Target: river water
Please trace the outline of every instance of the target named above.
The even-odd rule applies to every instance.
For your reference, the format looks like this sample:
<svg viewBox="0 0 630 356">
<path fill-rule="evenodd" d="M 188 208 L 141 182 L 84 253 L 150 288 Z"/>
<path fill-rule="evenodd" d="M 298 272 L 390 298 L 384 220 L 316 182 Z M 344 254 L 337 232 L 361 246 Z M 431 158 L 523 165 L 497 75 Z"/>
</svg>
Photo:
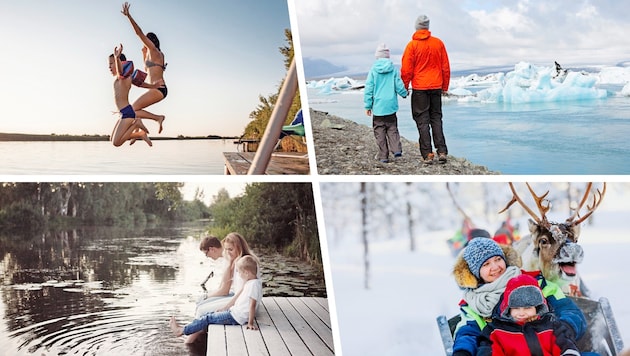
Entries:
<svg viewBox="0 0 630 356">
<path fill-rule="evenodd" d="M 126 145 L 115 147 L 107 141 L 82 141 L 74 142 L 58 141 L 0 142 L 0 156 L 2 160 L 0 174 L 21 175 L 101 175 L 108 174 L 141 175 L 172 174 L 170 175 L 193 174 L 198 175 L 203 174 L 220 175 L 224 174 L 224 163 L 223 152 L 234 152 L 238 150 L 232 139 L 224 140 L 155 140 L 152 148 L 140 140 L 132 146 Z"/>
<path fill-rule="evenodd" d="M 185 346 L 180 338 L 173 337 L 168 326 L 168 319 L 173 315 L 183 321 L 193 318 L 196 302 L 203 292 L 200 284 L 217 266 L 200 252 L 198 248 L 204 225 L 192 224 L 165 228 L 151 227 L 124 229 L 111 227 L 91 228 L 51 233 L 30 237 L 0 237 L 0 355 L 164 355 L 203 354 L 203 345 Z M 255 250 L 262 260 L 264 296 L 327 296 L 322 272 L 309 265 L 276 255 Z M 209 290 L 219 285 L 218 278 L 213 277 L 205 284 Z"/>
</svg>

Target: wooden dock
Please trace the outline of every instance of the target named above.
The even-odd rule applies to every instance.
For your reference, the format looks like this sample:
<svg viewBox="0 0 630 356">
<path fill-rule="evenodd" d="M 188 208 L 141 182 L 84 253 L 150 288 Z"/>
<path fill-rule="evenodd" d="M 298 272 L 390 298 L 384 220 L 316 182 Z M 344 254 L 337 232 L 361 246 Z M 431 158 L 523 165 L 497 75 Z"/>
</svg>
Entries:
<svg viewBox="0 0 630 356">
<path fill-rule="evenodd" d="M 257 311 L 256 320 L 259 331 L 249 330 L 244 326 L 236 326 L 210 325 L 208 329 L 207 355 L 235 356 L 250 355 L 254 356 L 263 355 L 275 356 L 280 355 L 334 355 L 334 347 L 327 299 L 314 297 L 264 297 Z"/>
<path fill-rule="evenodd" d="M 293 174 L 306 175 L 310 174 L 308 155 L 306 153 L 288 152 L 275 152 L 272 156 L 267 167 L 266 174 L 271 175 L 278 175 Z M 255 152 L 224 152 L 225 166 L 225 175 L 246 175 L 254 159 Z"/>
</svg>

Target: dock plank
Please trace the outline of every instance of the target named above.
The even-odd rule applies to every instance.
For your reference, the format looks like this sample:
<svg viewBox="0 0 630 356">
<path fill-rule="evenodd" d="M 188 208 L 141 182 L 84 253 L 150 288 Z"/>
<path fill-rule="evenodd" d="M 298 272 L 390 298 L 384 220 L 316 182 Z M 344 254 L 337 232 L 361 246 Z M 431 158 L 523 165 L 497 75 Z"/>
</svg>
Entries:
<svg viewBox="0 0 630 356">
<path fill-rule="evenodd" d="M 313 330 L 320 340 L 324 342 L 328 348 L 332 349 L 334 348 L 332 334 L 330 333 L 330 329 L 328 325 L 326 325 L 324 321 L 307 306 L 303 300 L 296 298 L 292 298 L 287 300 L 297 311 L 302 317 L 309 326 Z"/>
<path fill-rule="evenodd" d="M 314 322 L 311 319 L 307 320 L 297 311 L 289 301 L 288 298 L 276 298 L 276 301 L 283 312 L 290 321 L 293 328 L 294 328 L 304 344 L 310 351 L 314 355 L 331 355 L 335 354 L 330 349 L 313 329 L 309 322 Z"/>
<path fill-rule="evenodd" d="M 277 152 L 272 154 L 266 170 L 266 174 L 271 175 L 284 175 L 289 174 L 302 175 L 306 175 L 310 174 L 310 170 L 308 156 L 306 153 L 291 152 Z M 225 170 L 225 175 L 246 175 L 255 157 L 255 152 L 224 152 Z"/>
<path fill-rule="evenodd" d="M 264 297 L 256 315 L 256 322 L 259 327 L 259 331 L 247 330 L 245 326 L 237 326 L 209 325 L 208 330 L 208 336 L 207 355 L 267 355 L 271 356 L 298 355 L 334 355 L 334 349 L 330 324 L 330 318 L 326 309 L 328 305 L 326 298 L 314 298 L 308 297 L 298 298 L 276 297 Z"/>
</svg>

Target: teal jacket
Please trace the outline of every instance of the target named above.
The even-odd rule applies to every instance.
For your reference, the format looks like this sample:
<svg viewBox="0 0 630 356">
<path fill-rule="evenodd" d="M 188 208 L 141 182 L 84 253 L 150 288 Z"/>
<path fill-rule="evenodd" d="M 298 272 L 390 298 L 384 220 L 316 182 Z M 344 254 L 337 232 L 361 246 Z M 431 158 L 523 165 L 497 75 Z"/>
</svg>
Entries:
<svg viewBox="0 0 630 356">
<path fill-rule="evenodd" d="M 366 80 L 364 92 L 364 106 L 366 110 L 372 110 L 372 114 L 378 116 L 382 116 L 394 114 L 398 111 L 398 101 L 397 94 L 406 99 L 408 92 L 403 83 L 399 72 L 394 66 L 391 60 L 387 58 L 378 58 L 375 62 L 369 72 Z"/>
</svg>

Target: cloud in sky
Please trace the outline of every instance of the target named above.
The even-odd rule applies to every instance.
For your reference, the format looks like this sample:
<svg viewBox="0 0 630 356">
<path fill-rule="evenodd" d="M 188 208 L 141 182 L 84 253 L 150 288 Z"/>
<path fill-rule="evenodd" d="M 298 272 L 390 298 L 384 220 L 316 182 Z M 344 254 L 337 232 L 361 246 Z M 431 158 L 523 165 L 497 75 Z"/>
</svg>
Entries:
<svg viewBox="0 0 630 356">
<path fill-rule="evenodd" d="M 551 1 L 529 0 L 497 1 L 467 0 L 319 0 L 315 1 L 296 1 L 295 5 L 299 28 L 301 51 L 304 58 L 326 60 L 337 66 L 347 66 L 351 71 L 366 72 L 374 59 L 373 54 L 378 43 L 384 42 L 390 47 L 393 61 L 399 63 L 405 47 L 414 31 L 414 22 L 419 14 L 427 14 L 431 21 L 430 29 L 433 35 L 443 40 L 447 48 L 453 71 L 490 66 L 511 66 L 521 61 L 552 65 L 555 60 L 564 65 L 612 65 L 630 59 L 627 49 L 630 45 L 630 20 L 626 15 L 630 9 L 630 4 L 617 1 L 573 1 L 569 0 Z M 308 68 L 304 68 L 308 78 Z"/>
</svg>

